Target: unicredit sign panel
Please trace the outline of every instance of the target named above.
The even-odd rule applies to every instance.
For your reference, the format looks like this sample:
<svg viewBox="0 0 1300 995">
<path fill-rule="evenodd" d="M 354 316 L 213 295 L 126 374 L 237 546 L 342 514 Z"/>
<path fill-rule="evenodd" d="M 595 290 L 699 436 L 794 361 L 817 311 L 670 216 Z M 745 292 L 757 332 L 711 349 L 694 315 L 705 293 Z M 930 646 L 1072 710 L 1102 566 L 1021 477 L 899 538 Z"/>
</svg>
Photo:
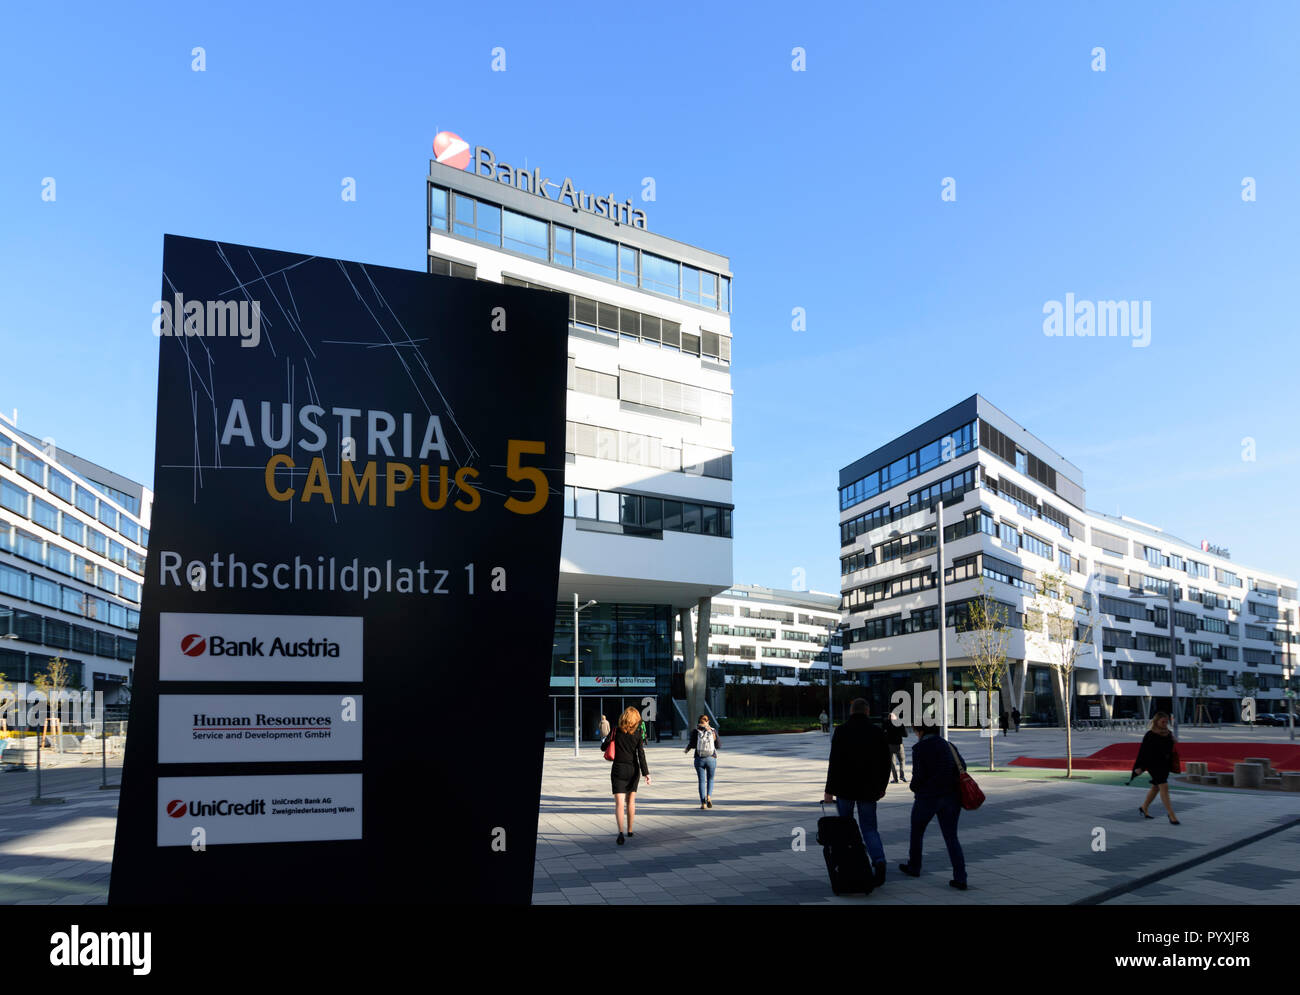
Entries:
<svg viewBox="0 0 1300 995">
<path fill-rule="evenodd" d="M 362 681 L 364 620 L 356 617 L 167 613 L 159 615 L 159 662 L 162 681 Z"/>
</svg>

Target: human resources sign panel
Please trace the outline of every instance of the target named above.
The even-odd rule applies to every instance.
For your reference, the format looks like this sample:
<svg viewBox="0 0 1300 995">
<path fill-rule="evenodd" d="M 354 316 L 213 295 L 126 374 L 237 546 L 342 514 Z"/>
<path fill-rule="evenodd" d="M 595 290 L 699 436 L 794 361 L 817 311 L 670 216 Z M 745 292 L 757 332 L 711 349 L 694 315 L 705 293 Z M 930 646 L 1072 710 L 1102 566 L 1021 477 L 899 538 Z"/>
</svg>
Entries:
<svg viewBox="0 0 1300 995">
<path fill-rule="evenodd" d="M 557 294 L 168 235 L 154 326 L 160 346 L 154 509 L 110 896 L 111 902 L 265 901 L 267 895 L 292 895 L 296 901 L 528 901 L 531 894 L 547 689 L 561 536 L 567 301 Z M 508 790 L 484 790 L 485 774 L 507 778 Z"/>
</svg>

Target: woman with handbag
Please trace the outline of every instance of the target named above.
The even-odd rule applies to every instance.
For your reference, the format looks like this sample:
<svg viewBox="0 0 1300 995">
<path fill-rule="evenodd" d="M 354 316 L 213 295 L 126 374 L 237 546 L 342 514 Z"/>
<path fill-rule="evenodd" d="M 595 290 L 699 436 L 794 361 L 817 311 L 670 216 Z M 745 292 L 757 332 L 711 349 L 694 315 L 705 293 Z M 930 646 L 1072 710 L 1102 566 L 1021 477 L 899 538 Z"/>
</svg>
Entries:
<svg viewBox="0 0 1300 995">
<path fill-rule="evenodd" d="M 931 819 L 937 817 L 953 870 L 950 886 L 960 890 L 968 890 L 964 854 L 957 836 L 957 824 L 963 806 L 961 778 L 966 766 L 955 746 L 942 738 L 939 727 L 929 723 L 914 727 L 918 739 L 912 750 L 912 779 L 910 787 L 915 796 L 911 816 L 909 862 L 899 865 L 902 872 L 910 877 L 920 877 L 923 837 Z"/>
<path fill-rule="evenodd" d="M 1153 717 L 1140 746 L 1133 770 L 1134 778 L 1145 770 L 1150 776 L 1151 785 L 1140 809 L 1141 816 L 1152 819 L 1148 811 L 1149 806 L 1158 793 L 1167 813 L 1169 822 L 1174 825 L 1181 824 L 1171 806 L 1168 785 L 1169 774 L 1181 771 L 1181 766 L 1176 750 L 1176 741 L 1169 728 L 1170 715 L 1158 711 Z"/>
<path fill-rule="evenodd" d="M 635 707 L 628 707 L 623 712 L 616 727 L 602 743 L 606 759 L 611 761 L 611 785 L 615 800 L 616 823 L 618 828 L 617 845 L 625 844 L 623 814 L 625 804 L 627 813 L 626 836 L 633 836 L 633 823 L 635 812 L 635 796 L 642 773 L 648 785 L 651 781 L 640 732 L 641 714 Z"/>
</svg>

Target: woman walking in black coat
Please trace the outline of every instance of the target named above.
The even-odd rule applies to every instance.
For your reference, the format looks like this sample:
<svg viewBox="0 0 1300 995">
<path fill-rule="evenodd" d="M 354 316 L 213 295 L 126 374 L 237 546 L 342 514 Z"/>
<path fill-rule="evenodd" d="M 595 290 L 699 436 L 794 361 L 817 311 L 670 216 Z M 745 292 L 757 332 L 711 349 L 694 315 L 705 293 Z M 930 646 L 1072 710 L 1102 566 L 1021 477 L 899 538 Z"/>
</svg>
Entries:
<svg viewBox="0 0 1300 995">
<path fill-rule="evenodd" d="M 611 769 L 611 785 L 615 800 L 616 820 L 618 830 L 617 845 L 625 844 L 623 813 L 625 804 L 627 812 L 626 836 L 633 836 L 633 823 L 635 812 L 635 795 L 639 785 L 640 776 L 644 774 L 647 785 L 651 782 L 640 730 L 641 722 L 640 712 L 635 707 L 628 707 L 622 714 L 616 727 L 602 743 L 602 750 L 606 749 L 612 738 L 614 745 L 614 757 Z"/>
<path fill-rule="evenodd" d="M 1167 813 L 1170 823 L 1176 825 L 1180 824 L 1171 806 L 1167 781 L 1174 766 L 1175 739 L 1169 728 L 1169 714 L 1157 711 L 1141 743 L 1133 771 L 1134 778 L 1144 771 L 1150 775 L 1151 785 L 1139 811 L 1146 818 L 1154 818 L 1148 814 L 1148 807 L 1158 793 Z"/>
</svg>

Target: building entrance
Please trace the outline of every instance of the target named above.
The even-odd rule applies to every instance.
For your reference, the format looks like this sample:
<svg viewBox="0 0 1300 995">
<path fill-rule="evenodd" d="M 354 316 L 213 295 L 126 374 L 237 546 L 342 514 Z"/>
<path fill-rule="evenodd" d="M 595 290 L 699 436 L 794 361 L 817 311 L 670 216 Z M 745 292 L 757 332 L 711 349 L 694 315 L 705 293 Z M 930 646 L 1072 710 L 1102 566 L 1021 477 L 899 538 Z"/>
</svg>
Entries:
<svg viewBox="0 0 1300 995">
<path fill-rule="evenodd" d="M 587 743 L 600 741 L 599 726 L 603 714 L 614 728 L 625 708 L 634 706 L 650 723 L 650 730 L 654 729 L 653 721 L 647 714 L 646 698 L 653 699 L 657 714 L 659 698 L 653 694 L 603 695 L 585 695 L 580 696 L 580 742 Z M 571 743 L 573 739 L 574 700 L 572 695 L 551 695 L 552 724 L 547 740 Z"/>
</svg>

